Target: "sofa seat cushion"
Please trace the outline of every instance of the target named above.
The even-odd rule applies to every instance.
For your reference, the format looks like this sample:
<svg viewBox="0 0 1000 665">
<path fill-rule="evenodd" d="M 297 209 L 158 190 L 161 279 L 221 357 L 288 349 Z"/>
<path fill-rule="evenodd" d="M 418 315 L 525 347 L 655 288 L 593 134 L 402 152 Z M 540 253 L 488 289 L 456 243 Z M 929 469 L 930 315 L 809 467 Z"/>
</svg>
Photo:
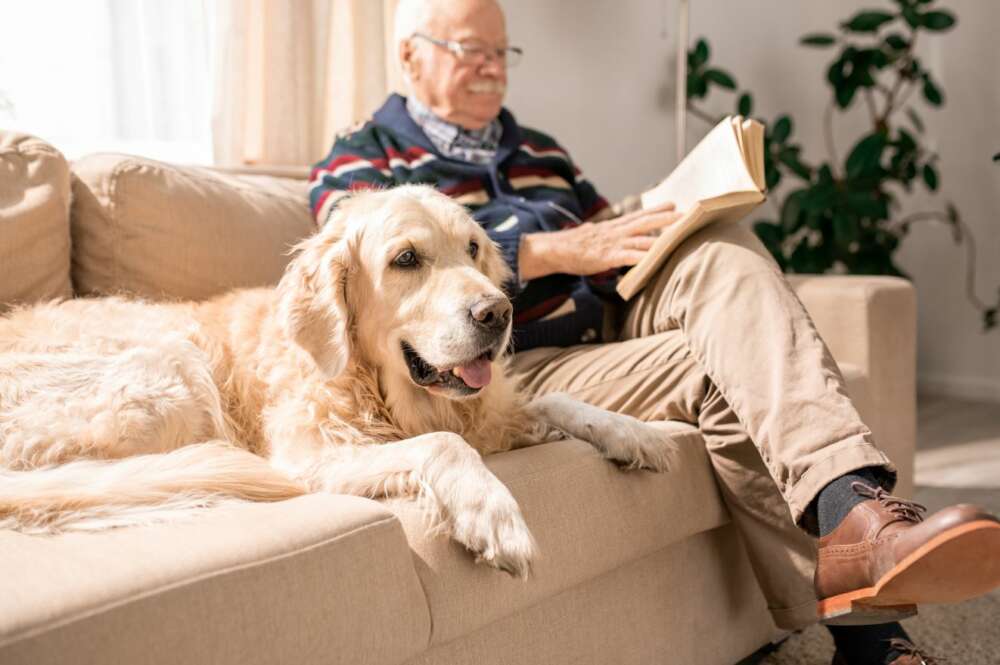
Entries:
<svg viewBox="0 0 1000 665">
<path fill-rule="evenodd" d="M 535 604 L 548 597 L 659 550 L 672 543 L 726 523 L 729 517 L 721 502 L 700 432 L 687 423 L 656 423 L 679 443 L 676 469 L 660 474 L 644 471 L 624 472 L 600 456 L 590 445 L 578 440 L 566 440 L 490 456 L 486 463 L 516 497 L 541 553 L 527 582 L 473 561 L 474 557 L 451 539 L 428 533 L 426 521 L 414 502 L 395 501 L 387 504 L 401 519 L 415 557 L 417 570 L 427 595 L 433 624 L 432 644 L 441 644 Z"/>
<path fill-rule="evenodd" d="M 72 226 L 74 245 L 73 280 L 80 295 L 129 293 L 152 299 L 205 299 L 233 288 L 275 285 L 288 262 L 291 247 L 316 229 L 307 204 L 307 185 L 304 181 L 252 175 L 228 174 L 205 168 L 176 166 L 143 158 L 99 153 L 74 163 Z"/>
<path fill-rule="evenodd" d="M 186 522 L 44 538 L 0 530 L 0 663 L 7 665 L 203 663 L 243 665 L 271 663 L 398 663 L 426 649 L 430 631 L 428 610 L 403 533 L 394 516 L 375 501 L 349 496 L 311 495 L 274 504 L 245 504 L 215 509 Z"/>
<path fill-rule="evenodd" d="M 32 136 L 0 130 L 0 311 L 13 304 L 33 302 L 71 296 L 70 267 L 70 170 L 64 158 L 55 148 Z"/>
</svg>

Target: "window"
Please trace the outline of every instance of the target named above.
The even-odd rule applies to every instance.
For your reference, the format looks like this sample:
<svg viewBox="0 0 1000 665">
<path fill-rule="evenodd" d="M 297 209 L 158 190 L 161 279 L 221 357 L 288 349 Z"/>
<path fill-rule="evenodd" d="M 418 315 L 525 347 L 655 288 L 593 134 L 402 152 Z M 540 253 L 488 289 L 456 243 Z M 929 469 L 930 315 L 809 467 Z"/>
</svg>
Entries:
<svg viewBox="0 0 1000 665">
<path fill-rule="evenodd" d="M 212 158 L 211 121 L 214 0 L 0 0 L 0 126 L 33 134 L 53 144 L 71 160 L 96 151 L 126 152 L 174 162 L 211 164 Z"/>
</svg>

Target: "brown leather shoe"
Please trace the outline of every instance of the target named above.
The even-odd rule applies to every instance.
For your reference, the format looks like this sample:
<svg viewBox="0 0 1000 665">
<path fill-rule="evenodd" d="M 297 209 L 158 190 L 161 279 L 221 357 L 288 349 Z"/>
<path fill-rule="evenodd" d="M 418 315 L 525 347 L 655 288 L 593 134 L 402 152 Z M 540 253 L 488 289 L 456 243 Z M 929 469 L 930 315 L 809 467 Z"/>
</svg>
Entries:
<svg viewBox="0 0 1000 665">
<path fill-rule="evenodd" d="M 1000 521 L 980 507 L 964 504 L 947 507 L 924 520 L 925 508 L 913 502 L 890 495 L 882 489 L 855 482 L 851 489 L 870 499 L 855 506 L 833 532 L 820 539 L 815 577 L 819 620 L 831 624 L 879 623 L 896 620 L 914 612 L 916 604 L 957 602 L 983 594 L 1000 585 Z"/>
<path fill-rule="evenodd" d="M 943 659 L 936 658 L 927 654 L 905 639 L 899 638 L 892 638 L 889 645 L 890 649 L 895 650 L 901 654 L 887 665 L 940 665 Z M 838 651 L 834 655 L 831 665 L 851 665 L 842 654 Z"/>
</svg>

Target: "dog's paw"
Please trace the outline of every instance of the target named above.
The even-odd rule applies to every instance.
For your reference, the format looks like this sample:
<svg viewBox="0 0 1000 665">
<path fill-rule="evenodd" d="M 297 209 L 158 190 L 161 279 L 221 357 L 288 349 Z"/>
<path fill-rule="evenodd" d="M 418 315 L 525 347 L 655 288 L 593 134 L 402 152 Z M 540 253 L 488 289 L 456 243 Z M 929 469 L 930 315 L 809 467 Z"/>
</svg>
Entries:
<svg viewBox="0 0 1000 665">
<path fill-rule="evenodd" d="M 644 469 L 659 472 L 669 471 L 673 465 L 673 457 L 676 450 L 675 442 L 664 433 L 646 423 L 630 417 L 617 414 L 608 414 L 610 422 L 601 426 L 590 441 L 604 456 L 624 470 Z"/>
<path fill-rule="evenodd" d="M 477 509 L 463 510 L 453 516 L 452 534 L 455 539 L 476 555 L 476 560 L 523 579 L 527 578 L 537 551 L 535 542 L 513 497 L 494 494 L 486 498 Z"/>
<path fill-rule="evenodd" d="M 629 471 L 643 469 L 658 472 L 668 472 L 672 466 L 672 455 L 673 447 L 664 436 L 647 435 L 644 433 L 638 436 L 632 436 L 628 442 L 616 441 L 604 446 L 604 456 L 623 470 Z M 629 436 L 629 432 L 622 435 Z"/>
</svg>

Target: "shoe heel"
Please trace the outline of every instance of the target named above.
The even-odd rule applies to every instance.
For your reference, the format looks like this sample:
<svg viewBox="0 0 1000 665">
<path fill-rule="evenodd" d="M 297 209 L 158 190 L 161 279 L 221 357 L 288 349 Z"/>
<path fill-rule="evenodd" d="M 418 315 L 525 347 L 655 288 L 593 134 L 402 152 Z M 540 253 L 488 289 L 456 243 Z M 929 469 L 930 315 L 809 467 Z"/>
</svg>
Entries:
<svg viewBox="0 0 1000 665">
<path fill-rule="evenodd" d="M 827 625 L 870 625 L 896 622 L 917 615 L 918 610 L 916 605 L 896 605 L 878 606 L 866 605 L 860 602 L 852 601 L 838 604 L 823 601 L 817 604 L 817 614 L 820 622 Z"/>
</svg>

